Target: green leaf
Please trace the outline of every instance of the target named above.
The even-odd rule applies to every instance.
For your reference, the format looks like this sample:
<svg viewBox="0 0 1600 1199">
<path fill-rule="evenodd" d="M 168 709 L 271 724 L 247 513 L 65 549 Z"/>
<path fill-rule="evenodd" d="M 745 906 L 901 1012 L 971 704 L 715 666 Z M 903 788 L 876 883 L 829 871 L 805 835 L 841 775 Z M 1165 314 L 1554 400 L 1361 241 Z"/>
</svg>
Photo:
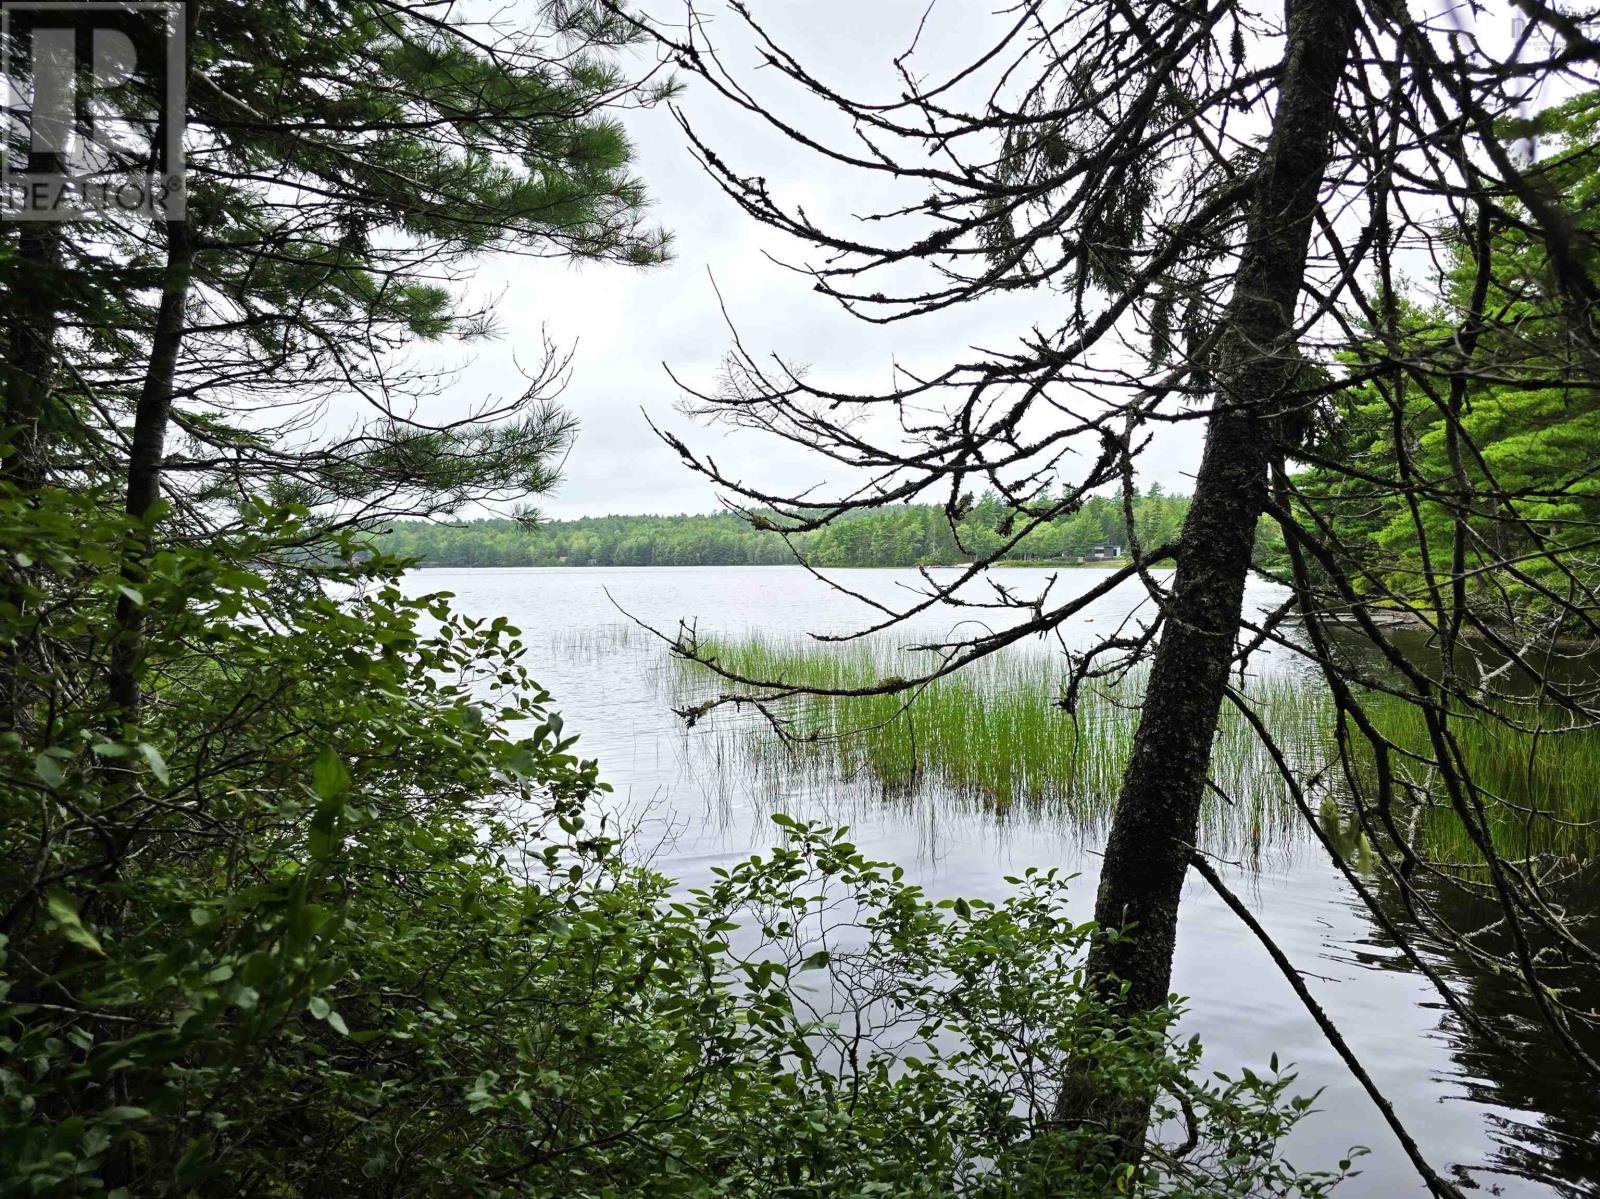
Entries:
<svg viewBox="0 0 1600 1199">
<path fill-rule="evenodd" d="M 59 888 L 52 888 L 48 893 L 46 899 L 47 910 L 68 940 L 99 955 L 104 956 L 104 951 L 98 939 L 83 923 L 79 915 L 75 900 L 67 893 Z"/>
<path fill-rule="evenodd" d="M 347 769 L 335 751 L 330 747 L 324 747 L 313 765 L 313 790 L 320 799 L 329 800 L 340 798 L 349 790 L 351 779 Z"/>
<path fill-rule="evenodd" d="M 174 1167 L 175 1180 L 182 1186 L 192 1186 L 204 1177 L 208 1160 L 211 1154 L 213 1141 L 211 1135 L 207 1134 L 195 1138 L 189 1145 Z"/>
<path fill-rule="evenodd" d="M 155 777 L 164 785 L 169 783 L 169 774 L 166 762 L 155 746 L 145 742 L 140 742 L 137 747 Z"/>
<path fill-rule="evenodd" d="M 40 779 L 53 789 L 59 789 L 66 778 L 61 768 L 49 754 L 40 752 L 35 759 L 35 771 Z"/>
<path fill-rule="evenodd" d="M 348 792 L 351 781 L 349 773 L 336 753 L 330 748 L 324 748 L 316 759 L 313 768 L 313 789 L 320 801 L 313 815 L 308 836 L 308 850 L 314 859 L 326 859 L 336 850 L 341 840 L 339 825 L 344 808 L 343 796 Z"/>
</svg>

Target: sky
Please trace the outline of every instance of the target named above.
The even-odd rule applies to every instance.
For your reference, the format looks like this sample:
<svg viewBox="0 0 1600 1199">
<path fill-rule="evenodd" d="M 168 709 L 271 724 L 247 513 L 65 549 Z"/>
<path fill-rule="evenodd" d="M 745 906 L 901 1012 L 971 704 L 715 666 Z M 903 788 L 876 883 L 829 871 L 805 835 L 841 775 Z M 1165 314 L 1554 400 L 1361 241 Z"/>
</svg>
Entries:
<svg viewBox="0 0 1600 1199">
<path fill-rule="evenodd" d="M 654 199 L 652 217 L 675 236 L 673 262 L 651 270 L 496 258 L 481 265 L 474 288 L 481 294 L 499 295 L 499 340 L 476 346 L 445 402 L 454 407 L 521 392 L 515 363 L 536 361 L 542 328 L 557 344 L 577 346 L 571 381 L 562 398 L 583 423 L 558 493 L 537 506 L 552 519 L 616 513 L 708 512 L 718 509 L 717 494 L 650 431 L 645 414 L 743 476 L 775 491 L 841 482 L 812 456 L 759 435 L 695 423 L 674 411 L 681 394 L 665 368 L 692 384 L 710 384 L 731 341 L 717 291 L 747 346 L 808 365 L 817 383 L 886 387 L 894 362 L 935 370 L 974 345 L 1008 346 L 1034 322 L 1049 324 L 1060 299 L 1047 291 L 964 308 L 937 318 L 888 328 L 860 323 L 762 252 L 768 250 L 792 262 L 815 261 L 809 253 L 752 221 L 702 172 L 670 112 L 661 109 L 627 115 L 639 171 Z M 762 19 L 785 47 L 828 79 L 865 94 L 895 94 L 892 59 L 907 49 L 928 0 L 777 0 L 759 7 Z M 844 223 L 882 200 L 856 173 L 817 162 L 691 81 L 680 105 L 702 135 L 745 174 L 764 174 L 776 195 Z M 929 73 L 964 60 L 974 46 L 1002 28 L 989 5 L 968 0 L 938 0 L 919 41 L 918 60 Z M 1198 429 L 1186 429 L 1145 463 L 1150 479 L 1182 492 L 1198 459 Z M 796 113 L 827 127 L 828 114 L 811 109 Z M 726 44 L 738 51 L 731 17 Z"/>
<path fill-rule="evenodd" d="M 652 219 L 675 235 L 674 261 L 651 270 L 498 256 L 482 264 L 473 285 L 478 296 L 498 296 L 499 340 L 476 346 L 443 402 L 451 412 L 523 391 L 516 363 L 537 361 L 542 336 L 575 349 L 571 379 L 562 399 L 583 424 L 558 493 L 537 506 L 556 519 L 619 513 L 709 512 L 718 509 L 718 494 L 652 433 L 646 415 L 731 472 L 772 492 L 795 493 L 814 486 L 835 491 L 846 481 L 805 451 L 750 432 L 698 424 L 674 410 L 683 395 L 667 373 L 709 389 L 731 341 L 730 317 L 747 348 L 808 366 L 812 383 L 857 391 L 887 388 L 895 362 L 930 374 L 976 347 L 1008 349 L 1035 324 L 1052 327 L 1063 298 L 1044 290 L 1006 296 L 890 327 L 864 324 L 814 292 L 804 277 L 772 261 L 815 262 L 817 251 L 786 241 L 743 214 L 701 169 L 671 113 L 664 109 L 626 114 L 638 171 L 653 196 Z M 889 99 L 901 91 L 893 67 L 926 16 L 914 62 L 930 78 L 965 64 L 1004 28 L 1003 3 L 965 0 L 864 0 L 767 0 L 752 7 L 775 40 L 821 78 L 860 98 Z M 742 175 L 763 175 L 779 200 L 840 228 L 891 199 L 873 179 L 812 156 L 690 79 L 679 105 L 701 136 Z M 835 114 L 813 103 L 801 103 L 774 72 L 758 70 L 736 19 L 708 0 L 713 40 L 741 80 L 808 131 L 842 132 Z M 1158 481 L 1168 492 L 1188 492 L 1199 459 L 1202 428 L 1194 421 L 1166 431 L 1140 458 L 1140 486 Z M 641 0 L 656 15 L 682 12 L 677 0 Z M 648 66 L 654 53 L 641 53 L 635 65 Z M 1425 4 L 1434 13 L 1453 0 Z"/>
</svg>

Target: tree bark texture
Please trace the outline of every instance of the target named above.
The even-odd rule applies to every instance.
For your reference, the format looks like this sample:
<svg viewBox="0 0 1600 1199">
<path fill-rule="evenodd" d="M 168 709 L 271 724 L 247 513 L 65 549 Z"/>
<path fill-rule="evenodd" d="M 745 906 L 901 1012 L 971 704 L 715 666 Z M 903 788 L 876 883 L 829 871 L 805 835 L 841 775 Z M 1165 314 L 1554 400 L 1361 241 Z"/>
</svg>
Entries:
<svg viewBox="0 0 1600 1199">
<path fill-rule="evenodd" d="M 1095 917 L 1106 928 L 1133 926 L 1133 936 L 1098 945 L 1090 957 L 1091 976 L 1127 985 L 1119 1002 L 1129 1010 L 1152 1010 L 1168 999 L 1180 895 L 1195 841 L 1213 741 L 1238 633 L 1256 526 L 1266 498 L 1269 463 L 1282 442 L 1279 432 L 1298 372 L 1295 319 L 1317 207 L 1331 157 L 1338 85 L 1353 49 L 1356 0 L 1288 0 L 1286 56 L 1280 70 L 1277 106 L 1247 219 L 1244 245 L 1215 357 L 1216 410 L 1209 420 L 1205 449 L 1178 554 L 1171 599 L 1105 852 Z"/>
</svg>

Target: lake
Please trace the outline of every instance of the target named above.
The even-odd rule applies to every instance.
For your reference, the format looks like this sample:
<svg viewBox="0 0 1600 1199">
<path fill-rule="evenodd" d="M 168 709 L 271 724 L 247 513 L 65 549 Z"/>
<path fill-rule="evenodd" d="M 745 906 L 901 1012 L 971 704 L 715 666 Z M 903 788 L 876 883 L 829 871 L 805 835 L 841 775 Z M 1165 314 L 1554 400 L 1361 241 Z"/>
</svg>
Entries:
<svg viewBox="0 0 1600 1199">
<path fill-rule="evenodd" d="M 525 633 L 531 671 L 552 693 L 583 755 L 598 758 L 635 851 L 687 887 L 705 883 L 712 869 L 777 842 L 771 812 L 850 824 L 853 840 L 872 856 L 897 862 L 933 896 L 999 897 L 1004 877 L 1028 866 L 1060 866 L 1083 874 L 1076 891 L 1082 917 L 1092 912 L 1100 826 L 1078 823 L 1043 804 L 997 810 L 942 794 L 935 784 L 886 796 L 861 779 L 830 784 L 807 772 L 748 771 L 729 749 L 744 717 L 722 714 L 689 731 L 671 710 L 675 670 L 664 645 L 640 631 L 629 616 L 671 633 L 682 619 L 696 621 L 701 634 L 786 636 L 867 624 L 867 610 L 794 567 L 420 570 L 407 577 L 410 591 L 453 591 L 458 609 L 472 616 L 504 615 Z M 1459 1183 L 1504 1195 L 1591 1195 L 1600 1184 L 1600 1100 L 1553 1054 L 1521 1061 L 1464 1033 L 1429 987 L 1388 942 L 1306 830 L 1288 827 L 1224 875 L 1305 974 L 1314 992 L 1436 1167 Z M 1197 878 L 1185 892 L 1173 986 L 1190 1000 L 1184 1028 L 1199 1034 L 1215 1069 L 1265 1068 L 1272 1053 L 1298 1066 L 1300 1094 L 1321 1090 L 1319 1110 L 1294 1133 L 1290 1155 L 1303 1168 L 1330 1167 L 1355 1144 L 1372 1150 L 1341 1195 L 1383 1196 L 1425 1193 L 1372 1104 L 1331 1050 L 1258 943 Z M 1066 629 L 1067 645 L 1085 645 L 1123 620 L 1138 595 L 1131 589 L 1098 599 Z M 1461 964 L 1440 951 L 1435 964 L 1489 1014 L 1516 1009 L 1517 998 L 1505 982 L 1464 976 Z M 830 573 L 867 596 L 903 599 L 919 577 L 911 570 L 839 570 Z M 1003 581 L 1025 591 L 1057 573 L 1056 600 L 1092 587 L 1105 577 L 1096 569 L 1055 571 L 1005 569 Z M 1295 657 L 1279 649 L 1252 663 L 1259 672 L 1300 675 Z M 917 618 L 911 631 L 948 633 L 953 617 L 932 611 Z M 1246 607 L 1275 607 L 1283 592 L 1253 581 Z"/>
</svg>

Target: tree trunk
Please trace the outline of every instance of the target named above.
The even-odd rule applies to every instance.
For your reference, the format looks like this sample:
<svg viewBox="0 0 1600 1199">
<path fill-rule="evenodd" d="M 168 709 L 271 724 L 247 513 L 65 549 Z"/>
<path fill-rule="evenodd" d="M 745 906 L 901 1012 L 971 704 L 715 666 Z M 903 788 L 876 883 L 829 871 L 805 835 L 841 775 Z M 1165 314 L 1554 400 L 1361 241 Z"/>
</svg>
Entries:
<svg viewBox="0 0 1600 1199">
<path fill-rule="evenodd" d="M 11 445 L 0 467 L 0 477 L 25 491 L 38 488 L 45 477 L 43 429 L 54 370 L 59 306 L 62 237 L 59 225 L 53 222 L 21 222 L 18 233 L 15 291 L 7 321 L 8 359 L 6 370 L 4 425 L 13 429 Z"/>
<path fill-rule="evenodd" d="M 137 592 L 146 584 L 151 511 L 160 496 L 165 436 L 170 415 L 176 367 L 185 329 L 194 251 L 188 221 L 176 220 L 167 223 L 167 256 L 147 371 L 137 405 L 129 459 L 125 511 L 145 527 L 135 532 L 125 556 L 121 575 L 126 587 Z M 125 723 L 137 723 L 140 715 L 145 607 L 125 593 L 118 598 L 109 685 L 111 697 Z"/>
<path fill-rule="evenodd" d="M 1288 0 L 1286 46 L 1272 131 L 1260 166 L 1236 278 L 1215 360 L 1217 410 L 1210 418 L 1204 455 L 1178 553 L 1171 600 L 1105 853 L 1095 915 L 1106 928 L 1135 927 L 1132 937 L 1098 945 L 1090 958 L 1091 976 L 1127 984 L 1118 1002 L 1128 1010 L 1151 1010 L 1168 999 L 1180 893 L 1192 854 L 1215 731 L 1236 642 L 1256 525 L 1265 500 L 1269 462 L 1283 444 L 1279 426 L 1290 407 L 1299 364 L 1294 324 L 1316 209 L 1330 159 L 1337 86 L 1352 51 L 1356 0 Z"/>
<path fill-rule="evenodd" d="M 0 481 L 11 484 L 24 494 L 38 490 L 47 477 L 46 459 L 49 398 L 54 373 L 59 320 L 61 229 L 54 222 L 24 222 L 19 225 L 13 294 L 7 320 L 7 360 L 5 367 L 4 408 L 0 426 L 9 429 L 9 447 L 0 457 Z M 6 564 L 7 577 L 0 584 L 0 603 L 14 612 L 14 639 L 0 647 L 0 729 L 14 729 L 26 700 L 21 680 L 29 650 L 25 614 L 27 587 L 21 568 L 14 560 Z"/>
</svg>

